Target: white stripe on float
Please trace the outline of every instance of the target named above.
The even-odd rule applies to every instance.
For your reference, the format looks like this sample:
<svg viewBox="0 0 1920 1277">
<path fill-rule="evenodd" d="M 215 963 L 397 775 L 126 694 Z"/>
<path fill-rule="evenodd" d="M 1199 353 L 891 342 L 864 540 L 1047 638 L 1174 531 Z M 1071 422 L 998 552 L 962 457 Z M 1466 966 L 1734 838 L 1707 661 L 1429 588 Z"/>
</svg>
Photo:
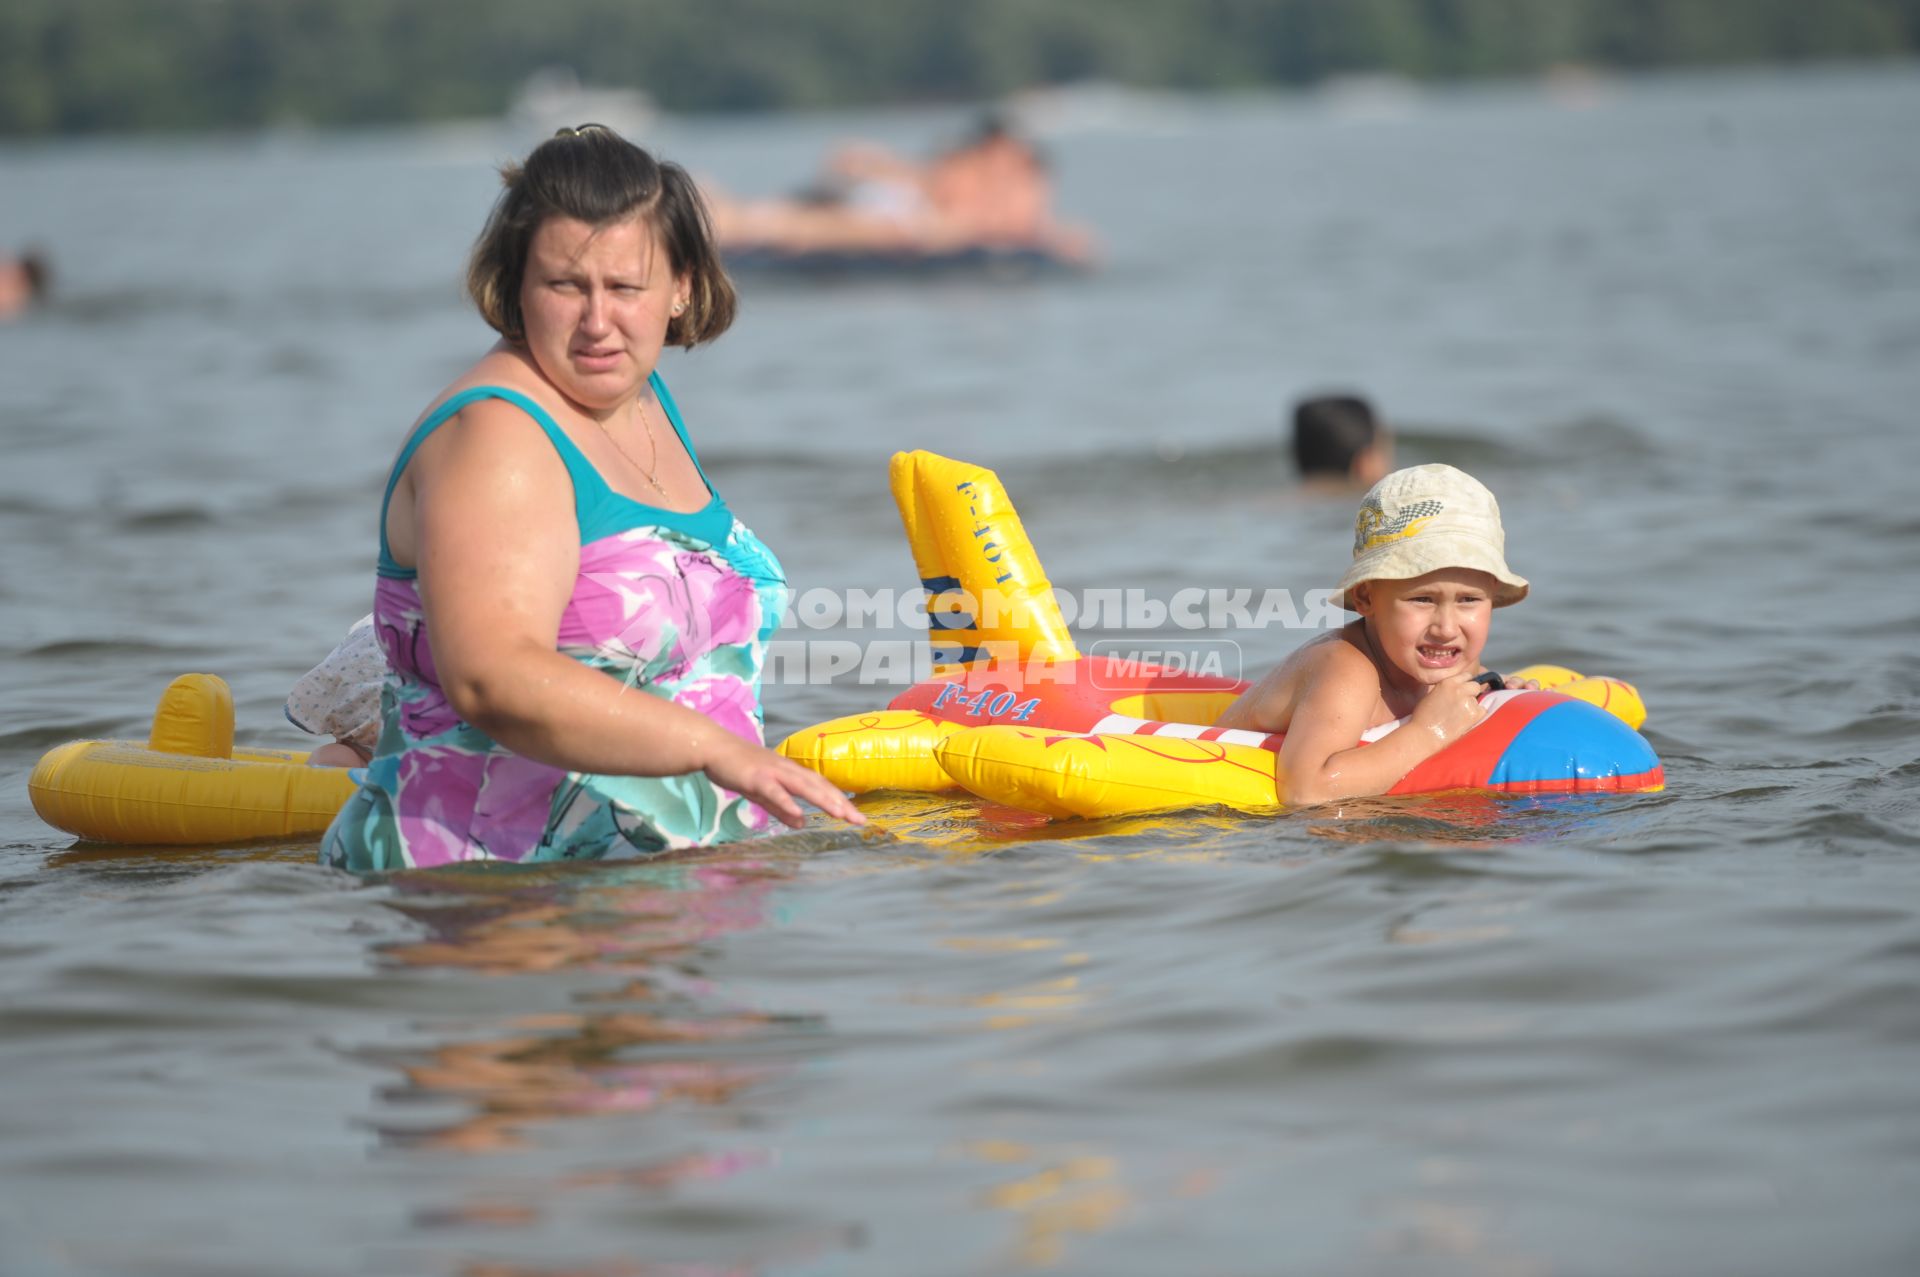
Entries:
<svg viewBox="0 0 1920 1277">
<path fill-rule="evenodd" d="M 1214 741 L 1264 748 L 1277 748 L 1282 736 L 1243 729 L 1219 729 L 1197 724 L 1175 723 L 1111 714 L 1095 723 L 1089 734 L 1138 735 Z"/>
</svg>

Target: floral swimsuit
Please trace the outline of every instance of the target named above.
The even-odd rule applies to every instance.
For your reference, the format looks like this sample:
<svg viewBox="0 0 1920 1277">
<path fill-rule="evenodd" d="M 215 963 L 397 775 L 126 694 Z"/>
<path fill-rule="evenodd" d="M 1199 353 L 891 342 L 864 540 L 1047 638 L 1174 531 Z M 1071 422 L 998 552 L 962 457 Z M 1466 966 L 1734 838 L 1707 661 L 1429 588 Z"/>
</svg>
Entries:
<svg viewBox="0 0 1920 1277">
<path fill-rule="evenodd" d="M 374 623 L 390 670 L 382 694 L 382 726 L 360 789 L 333 822 L 321 843 L 322 862 L 360 872 L 483 859 L 529 862 L 632 854 L 724 842 L 764 831 L 770 820 L 763 810 L 698 773 L 657 778 L 573 773 L 514 754 L 457 717 L 437 679 L 416 573 L 393 562 L 384 536 L 386 508 L 399 477 L 423 439 L 466 405 L 485 398 L 506 400 L 526 412 L 543 429 L 571 474 L 581 546 L 578 576 L 559 624 L 558 650 L 636 691 L 675 701 L 755 744 L 763 740 L 759 685 L 767 644 L 784 611 L 788 589 L 779 563 L 708 485 L 709 505 L 688 514 L 658 509 L 614 492 L 549 415 L 529 397 L 510 389 L 482 385 L 451 396 L 418 426 L 393 468 L 383 503 Z M 650 382 L 671 423 L 699 467 L 676 406 L 656 372 Z"/>
</svg>

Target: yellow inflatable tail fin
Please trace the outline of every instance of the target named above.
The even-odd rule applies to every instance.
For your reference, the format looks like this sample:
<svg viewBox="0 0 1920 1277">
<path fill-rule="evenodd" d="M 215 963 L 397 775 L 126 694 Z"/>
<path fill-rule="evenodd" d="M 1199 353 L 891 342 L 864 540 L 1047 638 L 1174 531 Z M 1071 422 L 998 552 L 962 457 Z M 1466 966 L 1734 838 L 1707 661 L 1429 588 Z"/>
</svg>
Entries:
<svg viewBox="0 0 1920 1277">
<path fill-rule="evenodd" d="M 147 747 L 157 752 L 206 758 L 229 758 L 233 756 L 235 716 L 231 692 L 224 680 L 211 674 L 191 673 L 178 676 L 168 685 L 157 706 Z"/>
<path fill-rule="evenodd" d="M 988 662 L 1070 661 L 1080 656 L 1018 514 L 993 470 L 922 451 L 893 455 L 889 479 L 927 599 L 929 638 L 937 670 Z"/>
</svg>

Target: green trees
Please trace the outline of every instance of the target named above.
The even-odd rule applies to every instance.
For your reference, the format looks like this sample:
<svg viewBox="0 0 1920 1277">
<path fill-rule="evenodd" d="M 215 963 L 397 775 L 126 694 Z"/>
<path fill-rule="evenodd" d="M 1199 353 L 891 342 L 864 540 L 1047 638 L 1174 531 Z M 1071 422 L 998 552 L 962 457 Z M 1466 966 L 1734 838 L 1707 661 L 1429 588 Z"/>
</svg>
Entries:
<svg viewBox="0 0 1920 1277">
<path fill-rule="evenodd" d="M 985 98 L 1037 84 L 1096 78 L 1146 87 L 1206 88 L 1309 83 L 1328 75 L 1373 70 L 1437 79 L 1533 73 L 1558 63 L 1581 62 L 1624 68 L 1909 56 L 1920 50 L 1920 0 L 1229 0 L 542 0 L 10 0 L 0 8 L 0 135 L 144 129 L 243 128 L 285 122 L 340 124 L 500 114 L 525 76 L 544 66 L 568 65 L 588 84 L 645 89 L 667 110 L 691 112 Z"/>
</svg>

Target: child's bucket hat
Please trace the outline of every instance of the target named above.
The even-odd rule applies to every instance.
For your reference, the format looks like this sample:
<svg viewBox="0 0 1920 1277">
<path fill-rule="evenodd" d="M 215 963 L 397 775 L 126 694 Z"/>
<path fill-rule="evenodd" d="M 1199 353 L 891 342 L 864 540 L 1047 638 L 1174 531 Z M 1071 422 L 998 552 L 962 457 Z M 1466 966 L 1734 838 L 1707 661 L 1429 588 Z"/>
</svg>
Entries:
<svg viewBox="0 0 1920 1277">
<path fill-rule="evenodd" d="M 1527 597 L 1529 582 L 1511 571 L 1504 558 L 1504 533 L 1497 501 L 1485 485 L 1459 469 L 1443 464 L 1430 464 L 1395 471 L 1379 481 L 1363 498 L 1356 520 L 1352 565 L 1338 585 L 1339 604 L 1352 611 L 1348 593 L 1352 586 L 1368 580 L 1406 580 L 1445 568 L 1475 569 L 1492 575 L 1498 583 L 1492 600 L 1494 607 L 1508 606 Z"/>
</svg>

